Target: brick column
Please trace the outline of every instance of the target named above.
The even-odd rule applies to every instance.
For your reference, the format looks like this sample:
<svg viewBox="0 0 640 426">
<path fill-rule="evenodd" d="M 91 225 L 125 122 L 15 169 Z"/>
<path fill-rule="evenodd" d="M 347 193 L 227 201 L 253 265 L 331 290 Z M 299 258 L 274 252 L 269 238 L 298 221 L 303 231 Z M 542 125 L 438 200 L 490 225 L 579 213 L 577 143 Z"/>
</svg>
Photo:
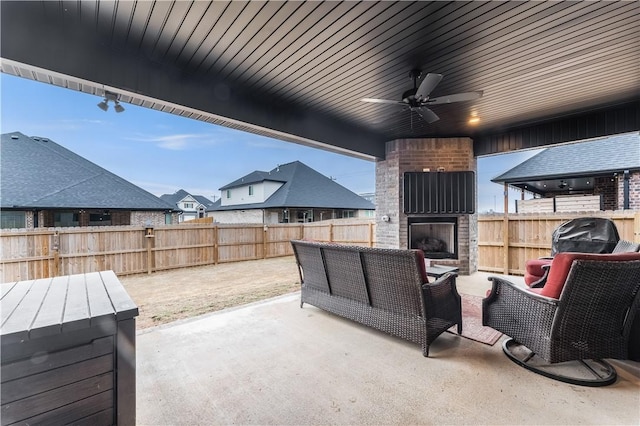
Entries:
<svg viewBox="0 0 640 426">
<path fill-rule="evenodd" d="M 377 247 L 392 248 L 408 248 L 408 217 L 403 212 L 403 176 L 404 172 L 441 171 L 449 172 L 460 171 L 477 171 L 477 161 L 473 154 L 473 141 L 468 138 L 424 138 L 422 139 L 400 139 L 386 143 L 386 158 L 376 162 L 376 240 Z M 458 217 L 458 261 L 442 261 L 437 263 L 454 264 L 460 267 L 460 273 L 467 274 L 477 271 L 477 214 L 472 215 L 452 215 Z M 384 216 L 390 217 L 388 222 L 381 221 Z"/>
</svg>

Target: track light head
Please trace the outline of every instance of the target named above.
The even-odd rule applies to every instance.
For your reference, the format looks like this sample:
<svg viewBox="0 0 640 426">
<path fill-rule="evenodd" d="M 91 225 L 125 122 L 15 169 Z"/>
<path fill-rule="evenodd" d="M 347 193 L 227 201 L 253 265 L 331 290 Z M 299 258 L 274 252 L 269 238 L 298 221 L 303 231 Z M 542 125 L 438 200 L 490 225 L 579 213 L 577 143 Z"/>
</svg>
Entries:
<svg viewBox="0 0 640 426">
<path fill-rule="evenodd" d="M 122 112 L 126 109 L 118 102 L 118 94 L 108 91 L 104 91 L 104 100 L 96 105 L 104 111 L 108 110 L 110 101 L 114 102 L 114 110 L 118 113 Z"/>
</svg>

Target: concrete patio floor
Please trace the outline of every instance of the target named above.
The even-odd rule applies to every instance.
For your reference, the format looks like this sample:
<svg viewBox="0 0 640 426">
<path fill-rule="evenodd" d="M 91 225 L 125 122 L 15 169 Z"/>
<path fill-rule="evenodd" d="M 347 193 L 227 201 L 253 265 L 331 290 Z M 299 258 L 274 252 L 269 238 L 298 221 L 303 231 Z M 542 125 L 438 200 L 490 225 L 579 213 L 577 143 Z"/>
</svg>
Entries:
<svg viewBox="0 0 640 426">
<path fill-rule="evenodd" d="M 418 346 L 327 313 L 309 305 L 299 308 L 299 292 L 141 331 L 137 334 L 137 423 L 141 425 L 218 424 L 303 425 L 346 424 L 352 425 L 465 424 L 592 424 L 605 425 L 640 424 L 640 363 L 612 361 L 618 372 L 618 381 L 609 387 L 593 388 L 565 384 L 532 373 L 514 364 L 502 353 L 501 340 L 492 347 L 446 332 L 431 346 L 429 358 L 424 358 Z M 483 295 L 489 286 L 485 272 L 458 278 L 458 288 L 461 293 Z"/>
</svg>

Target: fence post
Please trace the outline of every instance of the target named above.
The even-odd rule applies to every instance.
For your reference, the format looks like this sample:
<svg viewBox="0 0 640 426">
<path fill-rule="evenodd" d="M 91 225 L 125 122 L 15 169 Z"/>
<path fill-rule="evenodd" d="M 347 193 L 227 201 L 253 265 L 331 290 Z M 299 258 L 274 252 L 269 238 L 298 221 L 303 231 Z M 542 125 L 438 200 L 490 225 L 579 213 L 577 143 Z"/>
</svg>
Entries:
<svg viewBox="0 0 640 426">
<path fill-rule="evenodd" d="M 219 229 L 217 225 L 213 227 L 214 235 L 214 250 L 213 257 L 214 265 L 217 265 L 219 261 L 219 251 L 218 253 L 219 248 L 218 243 L 219 233 Z"/>
<path fill-rule="evenodd" d="M 636 212 L 634 215 L 634 242 L 639 243 L 640 243 L 640 212 Z"/>
<path fill-rule="evenodd" d="M 329 226 L 329 242 L 333 242 L 333 223 L 330 223 Z"/>
<path fill-rule="evenodd" d="M 266 225 L 264 225 L 263 230 L 263 253 L 262 258 L 265 259 L 267 258 L 267 248 L 268 230 L 268 226 Z"/>
<path fill-rule="evenodd" d="M 60 270 L 59 244 L 59 231 L 55 231 L 53 237 L 53 243 L 52 247 L 53 251 L 53 272 L 52 276 L 54 277 L 59 276 Z"/>
<path fill-rule="evenodd" d="M 503 266 L 504 274 L 507 275 L 509 274 L 509 216 L 508 209 L 509 205 L 508 192 L 508 184 L 504 182 L 504 207 L 503 230 Z"/>
<path fill-rule="evenodd" d="M 373 232 L 373 223 L 371 222 L 368 224 L 369 228 L 369 240 L 368 245 L 369 247 L 373 247 L 373 241 L 374 237 Z"/>
<path fill-rule="evenodd" d="M 150 274 L 152 273 L 152 260 L 153 262 L 152 253 L 152 242 L 154 237 L 154 228 L 148 224 L 145 230 L 146 247 L 147 253 L 147 273 Z"/>
<path fill-rule="evenodd" d="M 42 277 L 45 278 L 51 277 L 51 273 L 50 270 L 51 264 L 49 256 L 50 254 L 50 235 L 47 235 L 47 238 L 43 238 L 43 245 L 41 249 L 41 255 L 47 259 L 43 262 L 42 273 Z"/>
</svg>

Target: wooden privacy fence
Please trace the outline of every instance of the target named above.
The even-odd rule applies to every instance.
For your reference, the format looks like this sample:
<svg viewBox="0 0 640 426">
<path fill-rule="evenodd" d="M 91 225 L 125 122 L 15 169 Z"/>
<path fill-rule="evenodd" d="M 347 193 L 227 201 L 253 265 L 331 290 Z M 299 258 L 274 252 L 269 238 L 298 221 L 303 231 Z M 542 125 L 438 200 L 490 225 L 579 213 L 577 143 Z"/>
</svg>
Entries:
<svg viewBox="0 0 640 426">
<path fill-rule="evenodd" d="M 240 224 L 236 225 L 192 224 L 171 225 L 154 228 L 128 227 L 85 227 L 18 230 L 4 230 L 0 232 L 1 282 L 23 281 L 56 276 L 111 270 L 120 275 L 144 273 L 187 267 L 294 255 L 289 240 L 303 238 L 329 242 L 342 242 L 373 247 L 374 241 L 374 221 L 332 220 L 320 222 L 299 224 Z"/>
<path fill-rule="evenodd" d="M 198 224 L 171 225 L 148 229 L 137 227 L 93 227 L 20 230 L 4 230 L 0 232 L 0 278 L 5 282 L 28 280 L 64 275 L 112 270 L 119 275 L 146 273 L 195 266 L 293 255 L 289 240 L 294 239 L 310 239 L 318 241 L 346 243 L 373 247 L 375 243 L 375 221 L 351 220 L 333 220 L 300 224 L 273 224 L 265 226 L 257 224 L 230 225 Z M 588 216 L 606 217 L 613 220 L 622 239 L 640 242 L 640 212 L 605 212 L 526 214 L 492 215 L 478 215 L 478 267 L 479 271 L 523 275 L 526 260 L 550 255 L 552 232 L 562 223 L 575 217 Z"/>
<path fill-rule="evenodd" d="M 478 267 L 479 271 L 495 272 L 503 274 L 524 275 L 525 264 L 527 260 L 550 255 L 553 231 L 564 222 L 579 217 L 604 217 L 613 220 L 618 230 L 621 239 L 640 242 L 640 212 L 628 211 L 594 211 L 588 212 L 529 214 L 510 214 L 506 217 L 500 214 L 484 215 L 479 215 L 478 224 L 478 255 L 479 263 Z"/>
</svg>

